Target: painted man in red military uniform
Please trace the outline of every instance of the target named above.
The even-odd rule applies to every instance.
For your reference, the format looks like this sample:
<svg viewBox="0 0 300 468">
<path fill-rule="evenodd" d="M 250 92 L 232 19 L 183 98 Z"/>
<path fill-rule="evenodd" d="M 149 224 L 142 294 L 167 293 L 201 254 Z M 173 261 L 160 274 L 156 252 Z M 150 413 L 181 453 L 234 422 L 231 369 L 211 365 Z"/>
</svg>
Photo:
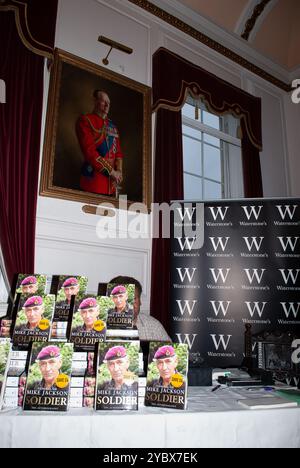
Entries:
<svg viewBox="0 0 300 468">
<path fill-rule="evenodd" d="M 77 122 L 76 127 L 77 136 L 85 159 L 81 173 L 80 182 L 80 186 L 82 190 L 89 192 L 112 196 L 116 195 L 116 187 L 123 181 L 122 164 L 123 156 L 120 145 L 120 140 L 118 130 L 111 120 L 107 118 L 110 108 L 110 99 L 106 92 L 99 90 L 95 90 L 93 94 L 95 105 L 93 113 L 89 114 L 81 115 Z"/>
</svg>

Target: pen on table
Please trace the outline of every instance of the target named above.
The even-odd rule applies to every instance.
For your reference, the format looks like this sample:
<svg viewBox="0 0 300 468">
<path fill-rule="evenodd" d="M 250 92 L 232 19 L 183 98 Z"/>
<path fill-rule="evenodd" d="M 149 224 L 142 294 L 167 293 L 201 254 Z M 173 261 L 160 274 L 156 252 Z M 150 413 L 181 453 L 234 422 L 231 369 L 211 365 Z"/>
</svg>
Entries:
<svg viewBox="0 0 300 468">
<path fill-rule="evenodd" d="M 253 392 L 257 392 L 262 391 L 271 392 L 275 390 L 275 388 L 273 387 L 249 387 L 251 388 L 247 388 L 247 391 Z"/>
<path fill-rule="evenodd" d="M 213 387 L 211 391 L 214 392 L 220 388 L 222 386 L 220 385 L 215 385 L 217 386 Z"/>
</svg>

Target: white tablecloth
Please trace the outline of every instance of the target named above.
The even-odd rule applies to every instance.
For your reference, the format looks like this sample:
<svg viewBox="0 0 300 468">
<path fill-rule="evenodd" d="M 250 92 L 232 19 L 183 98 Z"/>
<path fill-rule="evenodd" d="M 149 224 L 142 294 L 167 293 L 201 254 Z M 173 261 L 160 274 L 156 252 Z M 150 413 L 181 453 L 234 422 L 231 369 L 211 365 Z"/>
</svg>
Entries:
<svg viewBox="0 0 300 468">
<path fill-rule="evenodd" d="M 256 397 L 262 394 L 245 390 L 220 389 L 212 393 L 211 389 L 192 387 L 189 389 L 188 410 L 182 411 L 141 407 L 138 412 L 95 412 L 88 409 L 71 410 L 65 414 L 25 412 L 18 410 L 4 411 L 0 413 L 0 447 L 47 447 L 114 448 L 118 447 L 127 448 L 190 448 L 213 447 L 279 447 L 300 448 L 300 408 L 253 410 L 243 409 L 236 400 L 247 397 Z"/>
</svg>

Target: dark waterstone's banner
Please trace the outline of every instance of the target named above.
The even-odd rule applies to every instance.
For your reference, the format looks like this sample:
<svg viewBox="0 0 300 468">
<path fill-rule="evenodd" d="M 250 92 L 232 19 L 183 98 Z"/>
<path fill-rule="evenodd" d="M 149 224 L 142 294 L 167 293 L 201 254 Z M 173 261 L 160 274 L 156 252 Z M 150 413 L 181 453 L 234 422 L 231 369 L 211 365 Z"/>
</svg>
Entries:
<svg viewBox="0 0 300 468">
<path fill-rule="evenodd" d="M 178 221 L 184 226 L 197 228 L 196 209 L 196 202 L 191 204 L 189 208 L 182 202 L 182 210 L 178 207 L 174 222 L 177 226 L 177 233 L 173 231 L 171 253 L 171 306 L 172 340 L 189 344 L 192 359 L 200 364 L 211 367 L 240 366 L 244 357 L 244 342 L 245 324 L 251 324 L 253 333 L 267 329 L 300 330 L 300 199 L 256 199 L 251 200 L 204 202 L 204 247 L 193 249 L 196 238 L 178 234 Z"/>
</svg>

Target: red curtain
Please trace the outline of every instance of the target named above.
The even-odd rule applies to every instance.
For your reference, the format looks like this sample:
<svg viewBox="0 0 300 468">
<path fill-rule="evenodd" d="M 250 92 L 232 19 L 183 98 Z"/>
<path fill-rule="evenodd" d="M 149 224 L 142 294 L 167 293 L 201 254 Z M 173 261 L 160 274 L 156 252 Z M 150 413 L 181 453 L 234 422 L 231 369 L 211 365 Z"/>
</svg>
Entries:
<svg viewBox="0 0 300 468">
<path fill-rule="evenodd" d="M 50 8 L 53 13 L 52 17 L 47 17 L 47 10 L 43 12 L 42 21 L 32 8 L 35 2 L 5 2 L 0 8 L 0 78 L 6 82 L 6 103 L 0 105 L 0 239 L 8 280 L 12 283 L 14 274 L 20 272 L 34 272 L 35 228 L 39 166 L 43 87 L 44 55 L 49 55 L 49 46 L 40 44 L 41 49 L 32 51 L 37 45 L 33 39 L 34 47 L 24 40 L 24 30 L 20 37 L 18 33 L 23 17 L 26 25 L 40 22 L 44 25 L 43 36 L 39 36 L 37 32 L 41 25 L 35 31 L 35 38 L 41 39 L 46 37 L 45 30 L 47 21 L 50 29 L 48 36 L 50 42 L 54 43 L 54 37 L 57 1 L 50 2 Z M 20 7 L 20 13 L 16 14 L 17 3 Z"/>
<path fill-rule="evenodd" d="M 0 5 L 0 12 L 10 11 L 14 13 L 16 25 L 20 39 L 27 48 L 38 55 L 46 56 L 51 58 L 53 54 L 53 50 L 56 26 L 57 4 L 57 0 L 50 0 L 46 1 L 36 0 L 1 0 Z"/>
<path fill-rule="evenodd" d="M 166 108 L 177 112 L 184 105 L 188 91 L 194 96 L 202 99 L 206 102 L 210 109 L 220 115 L 225 114 L 230 112 L 242 120 L 245 124 L 246 131 L 253 146 L 260 150 L 262 149 L 261 105 L 261 99 L 254 96 L 236 87 L 164 48 L 160 48 L 155 53 L 153 57 L 153 110 L 155 111 L 160 108 Z"/>
<path fill-rule="evenodd" d="M 157 112 L 155 158 L 154 202 L 158 203 L 169 202 L 173 200 L 182 200 L 184 196 L 183 183 L 182 127 L 181 118 L 181 109 L 186 100 L 187 93 L 191 93 L 196 98 L 203 99 L 211 110 L 219 114 L 231 113 L 241 119 L 242 139 L 242 150 L 245 196 L 250 198 L 263 196 L 262 183 L 259 153 L 262 147 L 261 108 L 261 100 L 230 84 L 164 48 L 160 48 L 153 56 L 153 110 Z M 154 239 L 152 249 L 152 276 L 151 299 L 151 314 L 162 322 L 167 330 L 169 325 L 170 261 L 170 241 L 166 239 Z"/>
<path fill-rule="evenodd" d="M 260 160 L 260 153 L 258 148 L 253 145 L 249 137 L 244 120 L 241 120 L 242 140 L 242 161 L 243 165 L 244 185 L 244 192 L 245 198 L 259 198 L 263 196 L 263 190 L 261 169 Z"/>
<path fill-rule="evenodd" d="M 154 202 L 160 204 L 164 202 L 170 203 L 173 200 L 178 200 L 183 199 L 183 163 L 182 132 L 177 130 L 182 126 L 181 112 L 173 112 L 165 109 L 161 109 L 157 112 L 156 125 L 156 145 Z M 150 310 L 152 315 L 158 319 L 168 331 L 169 321 L 169 299 L 170 271 L 169 267 L 170 261 L 170 239 L 153 239 L 152 252 L 152 289 Z"/>
</svg>

